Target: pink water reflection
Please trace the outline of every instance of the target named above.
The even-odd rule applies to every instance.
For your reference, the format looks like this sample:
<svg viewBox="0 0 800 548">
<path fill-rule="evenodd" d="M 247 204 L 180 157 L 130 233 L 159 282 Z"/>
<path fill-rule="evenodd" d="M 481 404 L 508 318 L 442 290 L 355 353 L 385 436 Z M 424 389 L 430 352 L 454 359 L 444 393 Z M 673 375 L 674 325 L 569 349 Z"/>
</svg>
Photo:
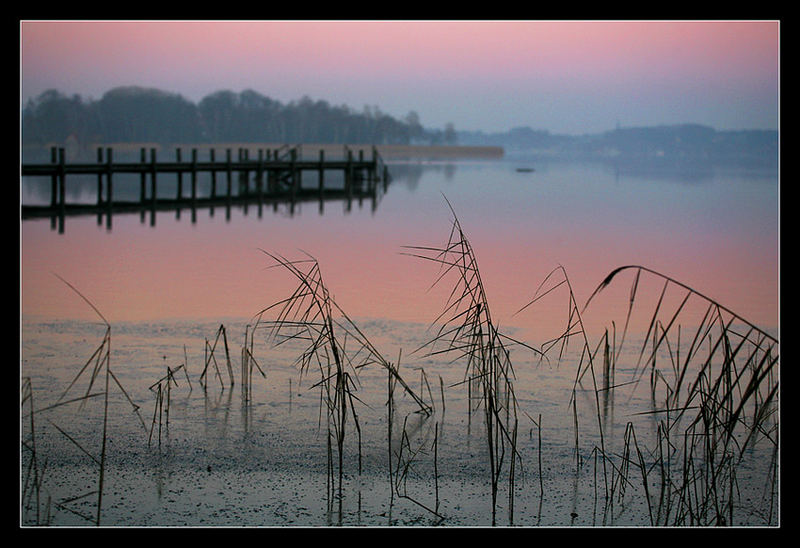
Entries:
<svg viewBox="0 0 800 548">
<path fill-rule="evenodd" d="M 777 217 L 762 221 L 774 205 L 768 196 L 762 205 L 738 202 L 734 195 L 728 204 L 697 205 L 695 210 L 658 208 L 659 196 L 636 197 L 636 207 L 623 199 L 626 192 L 655 193 L 640 181 L 618 184 L 608 203 L 598 196 L 564 205 L 563 199 L 577 200 L 565 185 L 555 187 L 561 174 L 543 175 L 536 189 L 500 180 L 503 192 L 487 192 L 486 178 L 507 177 L 503 171 L 457 171 L 452 181 L 437 173 L 425 175 L 414 191 L 399 180 L 373 215 L 366 204 L 345 215 L 342 203 L 328 203 L 322 215 L 315 204 L 305 204 L 297 216 L 276 215 L 267 209 L 261 218 L 251 209 L 247 215 L 234 209 L 230 223 L 221 212 L 198 211 L 196 224 L 186 214 L 179 220 L 171 213 L 159 213 L 154 227 L 136 215 L 115 216 L 111 232 L 91 218 L 68 218 L 64 235 L 51 230 L 49 221 L 26 221 L 21 228 L 21 314 L 49 318 L 95 318 L 90 308 L 52 274 L 56 273 L 77 287 L 111 322 L 174 319 L 248 317 L 288 295 L 297 282 L 284 270 L 267 268 L 273 263 L 260 249 L 299 259 L 304 250 L 317 258 L 330 291 L 341 307 L 353 318 L 366 317 L 430 323 L 443 308 L 450 286 L 428 289 L 438 274 L 436 265 L 401 254 L 405 245 L 443 245 L 448 237 L 450 214 L 440 192 L 448 193 L 476 253 L 494 318 L 503 327 L 523 326 L 538 344 L 565 328 L 568 301 L 563 289 L 530 309 L 515 315 L 533 296 L 539 283 L 558 265 L 564 266 L 581 307 L 603 277 L 619 265 L 641 264 L 675 278 L 727 306 L 755 324 L 772 330 L 778 323 L 778 266 Z M 620 279 L 585 314 L 586 327 L 599 332 L 614 320 L 619 330 L 624 320 L 630 279 Z M 750 221 L 721 224 L 733 207 L 753 210 Z M 690 201 L 715 190 L 676 188 L 672 192 L 691 194 Z M 613 184 L 602 180 L 587 186 L 602 185 Z"/>
</svg>

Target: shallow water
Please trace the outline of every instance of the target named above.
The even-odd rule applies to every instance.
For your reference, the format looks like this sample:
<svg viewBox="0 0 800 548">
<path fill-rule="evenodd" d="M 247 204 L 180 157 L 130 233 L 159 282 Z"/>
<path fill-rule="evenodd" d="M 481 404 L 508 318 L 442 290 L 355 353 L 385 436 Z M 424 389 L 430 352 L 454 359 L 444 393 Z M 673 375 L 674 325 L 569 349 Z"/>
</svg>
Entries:
<svg viewBox="0 0 800 548">
<path fill-rule="evenodd" d="M 769 332 L 776 332 L 778 295 L 777 178 L 774 174 L 710 172 L 700 176 L 628 175 L 595 165 L 537 164 L 535 173 L 518 173 L 516 160 L 394 166 L 395 178 L 376 208 L 338 203 L 306 204 L 294 212 L 265 210 L 199 211 L 195 216 L 160 213 L 154 223 L 139 214 L 114 216 L 112 228 L 94 218 L 68 218 L 62 235 L 45 220 L 21 224 L 21 374 L 32 382 L 35 410 L 54 404 L 103 340 L 104 328 L 94 310 L 52 273 L 66 279 L 97 307 L 111 325 L 110 368 L 140 413 L 111 379 L 101 524 L 111 526 L 491 526 L 492 502 L 483 411 L 469 409 L 464 364 L 448 354 L 429 357 L 411 352 L 431 337 L 429 325 L 443 309 L 450 287 L 429 288 L 438 275 L 436 266 L 400 253 L 406 245 L 444 245 L 450 228 L 449 199 L 476 253 L 492 312 L 502 331 L 537 348 L 563 331 L 568 316 L 563 291 L 516 315 L 555 266 L 564 265 L 581 306 L 608 271 L 625 264 L 643 264 L 690 285 Z M 571 400 L 580 355 L 573 351 L 559 361 L 554 350 L 547 362 L 522 347 L 512 347 L 519 423 L 517 448 L 520 454 L 511 513 L 506 480 L 500 482 L 496 511 L 497 525 L 545 526 L 649 526 L 651 512 L 640 481 L 631 481 L 624 497 L 608 501 L 608 477 L 595 450 L 603 443 L 607 455 L 621 455 L 627 425 L 632 423 L 641 447 L 652 447 L 658 423 L 647 382 L 625 385 L 640 375 L 634 364 L 652 308 L 635 317 L 613 382 L 622 386 L 597 400 L 591 378 L 585 376 L 577 391 L 578 449 Z M 271 347 L 257 336 L 254 354 L 266 376 L 255 374 L 249 401 L 242 393 L 241 351 L 253 314 L 287 296 L 296 283 L 258 248 L 296 258 L 300 248 L 317 258 L 334 299 L 389 361 L 400 359 L 400 374 L 436 408 L 426 420 L 397 386 L 392 453 L 396 457 L 405 417 L 411 447 L 422 448 L 402 490 L 390 488 L 386 372 L 378 366 L 358 370 L 357 411 L 361 436 L 360 450 L 354 421 L 347 424 L 342 493 L 327 494 L 327 449 L 317 373 L 297 371 L 297 347 Z M 98 467 L 83 450 L 97 457 L 102 446 L 102 396 L 36 414 L 36 461 L 43 467 L 40 508 L 50 499 L 50 525 L 89 526 L 98 508 L 97 494 L 62 502 L 97 489 Z M 769 519 L 769 443 L 747 452 L 735 478 L 742 493 L 734 514 L 738 525 L 775 525 L 777 509 Z M 609 288 L 583 315 L 592 349 L 611 325 L 619 341 L 628 303 L 629 279 Z M 221 377 L 209 370 L 205 390 L 200 383 L 208 342 L 213 343 L 220 325 L 225 325 L 235 383 L 230 387 L 221 344 L 215 351 Z M 169 397 L 169 417 L 159 413 L 152 384 L 183 363 Z M 41 523 L 29 505 L 20 517 L 25 524 Z M 671 376 L 670 355 L 658 355 L 664 376 Z M 80 397 L 87 389 L 85 374 L 69 393 Z M 23 405 L 22 436 L 31 434 Z M 604 438 L 598 437 L 598 414 L 603 414 Z M 102 367 L 93 390 L 103 392 Z M 430 511 L 438 502 L 441 521 Z M 649 292 L 658 296 L 660 281 Z"/>
<path fill-rule="evenodd" d="M 442 360 L 406 358 L 424 371 L 435 387 L 431 400 L 437 410 L 425 419 L 400 389 L 396 396 L 393 450 L 396 459 L 400 434 L 405 426 L 415 448 L 423 448 L 401 492 L 432 509 L 438 502 L 442 523 L 429 512 L 390 487 L 385 370 L 362 370 L 357 393 L 360 443 L 351 417 L 346 445 L 341 507 L 327 508 L 325 423 L 315 378 L 302 377 L 291 364 L 295 356 L 289 350 L 269 353 L 265 345 L 255 345 L 267 377 L 254 376 L 250 401 L 245 401 L 240 384 L 229 386 L 223 365 L 222 383 L 214 376 L 204 389 L 197 380 L 205 363 L 203 347 L 219 326 L 211 323 L 197 324 L 209 337 L 189 336 L 173 323 L 152 323 L 140 328 L 123 324 L 112 338 L 111 369 L 132 400 L 140 406 L 141 422 L 120 389 L 111 391 L 101 524 L 112 526 L 383 526 L 398 525 L 491 526 L 491 501 L 484 426 L 480 410 L 467 411 L 467 391 L 461 366 Z M 515 392 L 521 412 L 517 447 L 521 457 L 515 488 L 513 524 L 520 526 L 650 526 L 646 500 L 632 480 L 624 503 L 610 509 L 604 497 L 603 473 L 592 449 L 599 445 L 591 386 L 580 386 L 578 397 L 580 442 L 576 453 L 570 398 L 576 363 L 543 364 L 522 352 L 516 362 Z M 70 404 L 37 414 L 36 447 L 40 464 L 44 463 L 44 491 L 53 503 L 97 490 L 98 467 L 77 445 L 98 456 L 102 439 L 102 397 L 83 405 Z M 23 373 L 31 376 L 36 410 L 52 404 L 95 348 L 97 324 L 24 324 L 27 333 L 37 333 L 23 341 Z M 651 401 L 620 388 L 603 414 L 606 449 L 611 455 L 620 453 L 625 425 L 635 420 L 640 444 L 647 445 L 651 415 L 635 416 L 633 411 L 653 409 Z M 749 515 L 763 503 L 764 461 L 756 450 L 738 469 L 743 502 L 736 514 L 743 524 L 762 525 L 761 516 Z M 97 505 L 95 494 L 51 509 L 51 525 L 83 526 L 88 522 L 74 512 L 93 518 Z M 187 346 L 189 381 L 179 372 L 169 394 L 168 416 L 158 410 L 151 384 L 166 374 L 166 367 L 183 364 L 183 344 Z M 425 335 L 424 325 L 396 324 L 395 331 L 411 339 Z M 423 391 L 420 371 L 409 365 L 400 368 L 413 389 Z M 509 525 L 508 500 L 499 498 L 497 525 Z M 228 322 L 231 348 L 238 350 L 243 341 L 235 322 Z M 84 379 L 71 393 L 80 397 L 88 381 Z M 374 326 L 365 320 L 361 326 L 369 333 Z M 627 373 L 620 368 L 618 378 L 623 384 Z M 434 457 L 431 444 L 435 436 L 438 446 Z M 26 523 L 35 523 L 29 510 Z"/>
</svg>

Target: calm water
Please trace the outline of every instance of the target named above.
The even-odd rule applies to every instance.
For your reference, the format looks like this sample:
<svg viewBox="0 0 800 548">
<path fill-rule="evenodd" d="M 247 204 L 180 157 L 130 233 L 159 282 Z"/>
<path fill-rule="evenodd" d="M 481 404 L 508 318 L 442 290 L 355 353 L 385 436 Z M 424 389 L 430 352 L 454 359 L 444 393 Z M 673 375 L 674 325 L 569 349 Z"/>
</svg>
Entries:
<svg viewBox="0 0 800 548">
<path fill-rule="evenodd" d="M 115 215 L 110 230 L 93 216 L 66 218 L 64 233 L 59 235 L 48 220 L 25 221 L 21 227 L 22 314 L 28 316 L 91 318 L 93 313 L 52 274 L 56 273 L 86 293 L 110 321 L 182 318 L 247 317 L 283 295 L 276 288 L 286 276 L 264 268 L 271 263 L 259 249 L 296 258 L 302 250 L 318 258 L 331 291 L 349 315 L 427 321 L 432 311 L 426 291 L 432 280 L 430 266 L 401 254 L 405 245 L 444 245 L 452 219 L 445 197 L 451 202 L 474 249 L 494 311 L 502 324 L 531 321 L 524 316 L 510 319 L 554 267 L 564 265 L 579 301 L 584 302 L 603 277 L 616 267 L 629 264 L 643 265 L 679 280 L 767 330 L 778 325 L 778 185 L 776 173 L 708 171 L 700 173 L 629 175 L 601 165 L 541 164 L 509 161 L 394 165 L 394 181 L 376 205 L 336 202 L 299 204 L 292 215 L 288 206 L 240 209 L 192 212 Z M 37 189 L 23 184 L 23 203 L 48 200 L 46 183 Z M 514 171 L 519 165 L 536 167 L 534 174 Z M 95 191 L 91 180 L 85 189 L 88 196 Z"/>
<path fill-rule="evenodd" d="M 113 525 L 326 525 L 338 522 L 325 512 L 325 446 L 317 430 L 319 395 L 309 392 L 313 379 L 299 379 L 290 349 L 259 348 L 269 382 L 256 384 L 252 402 L 243 402 L 238 389 L 202 391 L 196 382 L 204 363 L 205 341 L 213 341 L 219 324 L 226 325 L 237 378 L 243 333 L 255 313 L 289 295 L 296 282 L 285 270 L 276 269 L 262 250 L 294 259 L 306 252 L 318 259 L 327 286 L 336 301 L 391 361 L 401 353 L 411 384 L 423 391 L 422 366 L 435 390 L 447 386 L 447 412 L 439 408 L 441 496 L 446 525 L 487 525 L 489 512 L 480 421 L 467 413 L 467 394 L 459 386 L 465 369 L 447 359 L 412 357 L 412 350 L 431 335 L 425 329 L 442 310 L 451 287 L 431 286 L 439 272 L 435 264 L 405 255 L 403 246 L 443 246 L 452 223 L 449 199 L 475 252 L 493 316 L 500 328 L 536 348 L 562 333 L 569 314 L 564 287 L 516 315 L 553 269 L 563 265 L 579 307 L 612 269 L 629 264 L 645 266 L 688 285 L 766 331 L 778 335 L 779 189 L 777 173 L 733 170 L 632 173 L 597 164 L 509 160 L 389 164 L 394 179 L 376 204 L 336 202 L 243 208 L 116 215 L 110 224 L 93 216 L 67 217 L 62 234 L 46 219 L 21 223 L 21 328 L 22 376 L 31 377 L 38 408 L 55 401 L 103 338 L 94 310 L 53 274 L 64 278 L 90 300 L 113 327 L 113 367 L 143 416 L 135 420 L 122 397 L 115 420 L 104 522 Z M 563 472 L 575 468 L 573 419 L 568 405 L 578 356 L 545 367 L 528 353 L 518 356 L 516 393 L 528 418 L 541 414 L 549 498 L 540 499 L 535 472 L 516 504 L 516 525 L 650 524 L 642 497 L 609 513 L 597 509 L 597 461 L 572 475 Z M 364 475 L 349 474 L 344 525 L 429 525 L 429 516 L 414 503 L 392 508 L 385 474 L 385 375 L 363 372 Z M 42 426 L 40 445 L 62 454 L 50 462 L 50 494 L 63 499 L 95 481 L 76 448 L 48 426 Z M 581 315 L 593 348 L 605 329 L 620 329 L 625 321 L 631 277 L 615 282 Z M 153 385 L 169 365 L 186 364 L 195 389 L 177 388 L 168 430 L 155 450 Z M 627 423 L 640 407 L 652 405 L 642 393 L 631 393 L 616 407 L 606 435 L 610 447 L 618 448 Z M 97 443 L 97 412 L 60 409 L 52 422 L 71 425 L 91 443 Z M 581 398 L 583 463 L 591 462 L 593 397 Z M 535 424 L 526 418 L 524 458 L 534 470 L 540 457 Z M 22 203 L 46 203 L 46 185 L 23 183 Z M 420 500 L 432 501 L 431 470 L 425 467 L 413 485 Z M 741 523 L 760 525 L 767 510 L 749 501 Z M 651 312 L 633 320 L 631 340 L 641 341 Z M 86 523 L 61 508 L 52 523 L 66 525 Z M 634 366 L 619 368 L 618 384 L 635 378 Z M 432 421 L 417 426 L 416 434 L 430 438 Z M 739 475 L 741 483 L 758 466 L 748 464 Z M 759 469 L 752 492 L 764 493 Z M 90 180 L 82 196 L 91 202 L 94 191 Z M 517 167 L 535 167 L 535 172 L 517 172 Z M 81 502 L 91 514 L 91 496 Z M 649 288 L 657 296 L 661 281 Z"/>
</svg>

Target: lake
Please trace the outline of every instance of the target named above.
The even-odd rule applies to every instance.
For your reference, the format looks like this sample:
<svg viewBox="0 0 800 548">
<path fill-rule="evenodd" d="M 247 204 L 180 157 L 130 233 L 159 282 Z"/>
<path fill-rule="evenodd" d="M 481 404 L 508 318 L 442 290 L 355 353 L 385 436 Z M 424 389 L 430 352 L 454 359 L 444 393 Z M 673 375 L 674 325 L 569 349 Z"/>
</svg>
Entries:
<svg viewBox="0 0 800 548">
<path fill-rule="evenodd" d="M 67 217 L 60 232 L 48 218 L 20 222 L 21 375 L 32 398 L 23 398 L 21 437 L 36 443 L 22 447 L 22 523 L 80 527 L 96 523 L 108 526 L 524 526 L 777 525 L 778 517 L 775 469 L 779 307 L 779 184 L 776 170 L 712 167 L 650 168 L 512 157 L 497 160 L 387 161 L 393 179 L 375 199 L 122 214 Z M 329 450 L 331 416 L 324 411 L 325 369 L 332 355 L 317 348 L 309 365 L 297 361 L 308 349 L 300 337 L 275 346 L 266 329 L 280 308 L 268 310 L 255 331 L 257 313 L 294 295 L 299 279 L 269 254 L 293 261 L 313 257 L 343 325 L 338 338 L 353 360 L 346 408 L 340 479 L 336 444 Z M 499 376 L 513 416 L 485 416 L 486 394 L 462 347 L 442 353 L 417 349 L 470 314 L 464 300 L 446 309 L 475 280 L 452 271 L 436 284 L 444 268 L 435 254 L 448 246 L 455 214 L 479 269 L 483 319 L 507 337 L 482 346 L 513 362 L 513 372 Z M 49 181 L 23 181 L 22 203 L 48 203 Z M 68 189 L 70 200 L 93 200 L 92 180 Z M 405 383 L 394 386 L 395 405 L 388 407 L 389 362 Z M 584 308 L 598 285 L 617 267 L 643 266 L 622 271 Z M 604 340 L 611 342 L 612 366 L 602 360 Z M 40 488 L 29 487 L 34 455 Z M 373 351 L 362 364 L 367 339 Z M 699 437 L 719 444 L 693 445 Z M 586 351 L 597 352 L 588 369 Z M 421 413 L 416 396 L 431 408 Z M 635 308 L 628 318 L 635 283 Z"/>
</svg>

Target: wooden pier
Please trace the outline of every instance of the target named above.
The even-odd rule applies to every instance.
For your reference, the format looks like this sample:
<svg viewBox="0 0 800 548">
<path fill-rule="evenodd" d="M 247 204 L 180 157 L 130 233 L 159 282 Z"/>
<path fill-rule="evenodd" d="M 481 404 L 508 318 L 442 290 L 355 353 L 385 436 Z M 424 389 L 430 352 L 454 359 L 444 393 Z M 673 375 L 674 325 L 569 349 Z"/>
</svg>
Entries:
<svg viewBox="0 0 800 548">
<path fill-rule="evenodd" d="M 48 217 L 61 220 L 62 231 L 64 216 L 93 214 L 106 215 L 110 227 L 112 213 L 175 210 L 179 216 L 181 209 L 224 207 L 288 203 L 292 210 L 297 202 L 319 201 L 321 210 L 325 201 L 336 200 L 361 200 L 371 197 L 374 207 L 379 188 L 385 191 L 390 178 L 388 169 L 373 145 L 371 157 L 366 159 L 362 148 L 356 154 L 345 145 L 341 158 L 326 158 L 325 150 L 320 150 L 318 156 L 312 159 L 303 158 L 301 146 L 283 146 L 278 148 L 257 150 L 254 158 L 250 158 L 251 149 L 239 148 L 235 159 L 229 147 L 222 158 L 218 158 L 214 149 L 208 149 L 208 158 L 201 161 L 196 148 L 191 149 L 189 158 L 184 158 L 181 148 L 176 149 L 174 161 L 158 160 L 156 148 L 141 148 L 138 162 L 115 161 L 112 147 L 98 147 L 96 163 L 66 163 L 64 148 L 51 148 L 51 163 L 21 163 L 21 176 L 50 178 L 50 205 L 21 205 L 21 219 Z M 69 203 L 66 198 L 67 177 L 78 176 L 96 176 L 96 203 Z M 121 184 L 131 194 L 130 186 L 138 179 L 139 186 L 138 199 L 122 200 L 114 197 Z M 168 175 L 171 189 L 177 184 L 174 197 L 165 197 L 163 190 L 159 193 L 159 178 Z M 198 176 L 206 173 L 210 178 L 210 191 L 198 193 Z M 316 184 L 303 186 L 303 173 L 316 174 Z M 338 184 L 330 184 L 328 174 L 339 171 Z"/>
</svg>

